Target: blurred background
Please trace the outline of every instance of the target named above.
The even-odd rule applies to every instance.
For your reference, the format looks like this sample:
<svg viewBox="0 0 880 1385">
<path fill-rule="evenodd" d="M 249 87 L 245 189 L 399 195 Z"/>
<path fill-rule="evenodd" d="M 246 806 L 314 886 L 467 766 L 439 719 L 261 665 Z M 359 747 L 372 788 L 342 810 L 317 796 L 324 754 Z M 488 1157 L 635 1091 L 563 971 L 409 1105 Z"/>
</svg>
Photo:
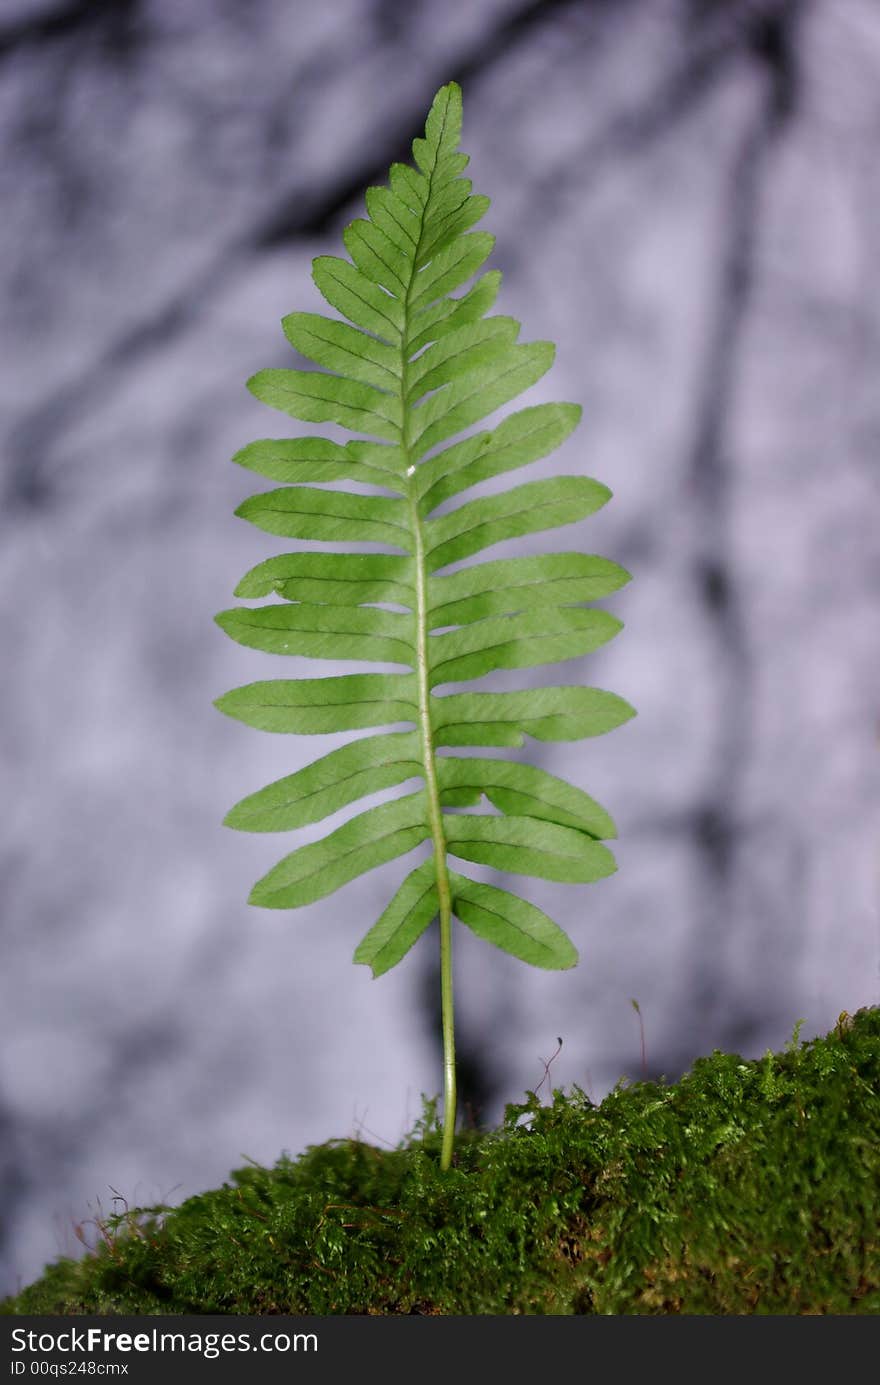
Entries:
<svg viewBox="0 0 880 1385">
<path fill-rule="evenodd" d="M 538 1084 L 561 1036 L 551 1082 L 582 1085 L 594 1099 L 643 1072 L 636 998 L 645 1025 L 645 1072 L 674 1079 L 715 1046 L 751 1055 L 831 1028 L 840 1013 L 880 1000 L 880 467 L 880 8 L 867 0 L 1 0 L 0 22 L 2 389 L 2 767 L 0 1053 L 1 1292 L 31 1279 L 99 1209 L 182 1197 L 220 1182 L 232 1167 L 342 1135 L 397 1143 L 441 1084 L 433 936 L 379 982 L 350 957 L 408 865 L 397 861 L 301 913 L 254 910 L 245 903 L 251 883 L 300 839 L 234 834 L 219 823 L 237 799 L 328 750 L 334 739 L 268 736 L 220 716 L 211 699 L 255 678 L 352 671 L 240 649 L 212 623 L 246 569 L 284 546 L 231 513 L 261 482 L 228 462 L 254 437 L 319 431 L 270 414 L 243 387 L 257 368 L 297 363 L 279 329 L 286 311 L 321 309 L 309 262 L 342 249 L 341 230 L 417 133 L 439 84 L 461 81 L 474 190 L 491 195 L 502 311 L 558 346 L 556 367 L 522 402 L 567 398 L 584 404 L 584 421 L 552 467 L 596 476 L 615 492 L 603 512 L 550 540 L 621 561 L 635 580 L 608 602 L 626 629 L 600 654 L 552 669 L 551 681 L 596 683 L 634 702 L 637 720 L 599 740 L 526 749 L 597 797 L 617 819 L 619 874 L 589 887 L 511 882 L 569 929 L 582 958 L 571 973 L 540 974 L 466 935 L 457 938 L 457 1012 L 464 1104 L 483 1123 Z"/>
</svg>

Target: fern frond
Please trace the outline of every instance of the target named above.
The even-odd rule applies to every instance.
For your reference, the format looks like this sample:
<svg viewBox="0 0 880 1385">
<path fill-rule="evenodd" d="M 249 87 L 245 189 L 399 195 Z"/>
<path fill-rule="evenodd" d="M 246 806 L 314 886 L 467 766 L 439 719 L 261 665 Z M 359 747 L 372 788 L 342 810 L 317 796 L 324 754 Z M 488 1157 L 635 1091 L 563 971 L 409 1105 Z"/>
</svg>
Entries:
<svg viewBox="0 0 880 1385">
<path fill-rule="evenodd" d="M 292 311 L 282 321 L 287 341 L 315 368 L 263 369 L 247 383 L 259 400 L 305 423 L 333 423 L 359 435 L 344 445 L 319 437 L 261 439 L 237 452 L 235 462 L 280 484 L 240 504 L 236 514 L 268 533 L 309 544 L 346 544 L 345 553 L 309 547 L 271 557 L 247 573 L 235 591 L 238 598 L 280 597 L 266 606 L 237 606 L 216 617 L 227 634 L 244 645 L 273 653 L 399 665 L 405 671 L 257 682 L 217 699 L 221 711 L 261 729 L 302 734 L 393 727 L 347 744 L 240 801 L 225 818 L 231 827 L 260 832 L 295 830 L 389 787 L 420 780 L 417 790 L 356 815 L 330 835 L 292 851 L 253 888 L 252 903 L 293 909 L 323 897 L 365 871 L 430 841 L 432 854 L 412 870 L 354 955 L 379 975 L 399 962 L 438 912 L 443 930 L 451 915 L 495 945 L 538 967 L 569 968 L 578 955 L 568 937 L 534 905 L 450 870 L 447 857 L 567 883 L 593 881 L 616 869 L 604 840 L 616 836 L 611 816 L 583 791 L 524 761 L 439 754 L 453 747 L 521 747 L 525 738 L 566 742 L 607 732 L 635 714 L 627 702 L 604 690 L 565 685 L 500 692 L 448 691 L 448 685 L 480 679 L 491 672 L 579 659 L 617 635 L 621 621 L 589 604 L 621 588 L 630 574 L 608 559 L 572 551 L 484 560 L 448 570 L 498 544 L 580 521 L 608 503 L 609 488 L 581 474 L 526 481 L 494 495 L 467 496 L 474 486 L 545 458 L 570 435 L 581 415 L 576 403 L 548 403 L 522 408 L 487 430 L 466 433 L 542 378 L 554 360 L 551 342 L 521 342 L 519 322 L 490 314 L 501 279 L 496 270 L 477 276 L 494 246 L 494 237 L 473 229 L 490 205 L 462 174 L 468 160 L 458 152 L 461 92 L 452 82 L 439 91 L 413 153 L 416 166 L 392 165 L 388 185 L 366 191 L 366 217 L 351 222 L 343 236 L 349 259 L 322 255 L 313 262 L 313 282 L 339 317 Z M 363 552 L 364 542 L 394 551 Z M 348 481 L 373 490 L 345 490 Z"/>
</svg>

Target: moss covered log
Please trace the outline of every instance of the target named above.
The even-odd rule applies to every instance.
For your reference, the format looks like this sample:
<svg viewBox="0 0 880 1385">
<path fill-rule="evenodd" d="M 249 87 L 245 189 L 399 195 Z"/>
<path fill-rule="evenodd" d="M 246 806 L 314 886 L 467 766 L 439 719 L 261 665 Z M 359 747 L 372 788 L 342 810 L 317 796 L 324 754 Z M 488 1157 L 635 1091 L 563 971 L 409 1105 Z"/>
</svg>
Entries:
<svg viewBox="0 0 880 1385">
<path fill-rule="evenodd" d="M 832 1033 L 753 1061 L 715 1051 L 676 1084 L 623 1082 L 596 1107 L 579 1088 L 509 1107 L 501 1129 L 462 1135 L 453 1169 L 440 1173 L 440 1134 L 431 1103 L 411 1136 L 397 1149 L 386 1151 L 352 1138 L 331 1141 L 269 1167 L 240 1168 L 222 1188 L 192 1197 L 179 1206 L 132 1210 L 103 1224 L 96 1248 L 80 1260 L 61 1259 L 1 1309 L 7 1313 L 436 1314 L 880 1314 L 880 1008 L 841 1017 Z"/>
</svg>

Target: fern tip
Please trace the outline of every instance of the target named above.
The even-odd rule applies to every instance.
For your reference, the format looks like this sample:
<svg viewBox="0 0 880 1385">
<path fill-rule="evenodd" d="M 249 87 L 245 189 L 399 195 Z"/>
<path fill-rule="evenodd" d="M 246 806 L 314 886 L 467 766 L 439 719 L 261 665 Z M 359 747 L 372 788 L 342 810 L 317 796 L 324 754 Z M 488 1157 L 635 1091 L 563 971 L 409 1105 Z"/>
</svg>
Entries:
<svg viewBox="0 0 880 1385">
<path fill-rule="evenodd" d="M 263 896 L 263 891 L 260 890 L 260 882 L 257 882 L 252 888 L 247 897 L 247 904 L 251 906 L 261 907 L 280 907 L 276 905 L 273 906 L 272 902 Z"/>
<path fill-rule="evenodd" d="M 619 725 L 623 725 L 634 718 L 638 715 L 636 708 L 631 705 L 626 699 L 618 698 L 618 702 L 623 710 L 625 708 L 625 714 Z"/>
<path fill-rule="evenodd" d="M 355 951 L 352 959 L 354 964 L 368 966 L 371 971 L 371 980 L 378 979 L 382 973 L 383 969 L 377 966 L 375 960 L 363 955 L 360 945 Z"/>
</svg>

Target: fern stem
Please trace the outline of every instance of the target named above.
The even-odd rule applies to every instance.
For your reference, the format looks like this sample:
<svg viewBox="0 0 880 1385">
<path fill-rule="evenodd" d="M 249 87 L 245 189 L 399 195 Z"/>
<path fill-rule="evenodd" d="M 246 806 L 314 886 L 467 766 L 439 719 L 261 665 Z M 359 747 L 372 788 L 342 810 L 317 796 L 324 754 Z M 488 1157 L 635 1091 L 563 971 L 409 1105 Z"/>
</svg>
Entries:
<svg viewBox="0 0 880 1385">
<path fill-rule="evenodd" d="M 441 1009 L 444 1064 L 444 1118 L 440 1169 L 449 1169 L 452 1160 L 456 1114 L 456 1083 L 453 998 L 451 893 L 447 865 L 447 849 L 436 769 L 430 708 L 429 665 L 427 643 L 427 580 L 422 526 L 414 491 L 410 490 L 410 516 L 415 548 L 417 659 L 419 718 L 429 823 L 433 847 L 439 906 L 441 975 Z"/>
<path fill-rule="evenodd" d="M 410 303 L 425 230 L 425 215 L 430 199 L 430 190 L 420 223 L 404 300 L 406 322 L 401 341 L 400 394 L 403 412 L 401 446 L 408 485 L 409 518 L 414 542 L 413 558 L 415 567 L 417 668 L 419 720 L 429 825 L 431 834 L 439 908 L 441 983 L 441 1016 L 444 1080 L 444 1112 L 440 1167 L 444 1172 L 450 1168 L 453 1155 L 457 1100 L 455 1055 L 452 950 L 452 904 L 447 859 L 447 847 L 435 760 L 431 711 L 430 671 L 428 653 L 428 584 L 424 537 L 414 468 L 409 457 L 411 412 L 408 402 Z M 434 171 L 433 167 L 427 176 L 429 189 L 433 186 Z"/>
<path fill-rule="evenodd" d="M 441 1169 L 445 1171 L 450 1167 L 453 1154 L 457 1099 L 454 1036 L 452 953 L 451 903 L 444 855 L 445 899 L 441 891 L 440 916 L 441 989 L 442 1026 L 444 1054 L 444 1121 L 441 1154 Z"/>
</svg>

